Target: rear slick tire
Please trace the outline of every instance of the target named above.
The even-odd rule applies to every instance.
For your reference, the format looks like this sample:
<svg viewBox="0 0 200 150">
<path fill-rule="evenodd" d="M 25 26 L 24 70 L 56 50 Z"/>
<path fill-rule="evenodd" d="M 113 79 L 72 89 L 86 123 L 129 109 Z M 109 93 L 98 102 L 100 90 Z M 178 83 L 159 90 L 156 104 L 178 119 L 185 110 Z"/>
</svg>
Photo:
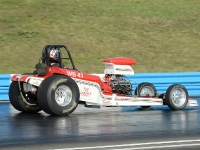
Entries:
<svg viewBox="0 0 200 150">
<path fill-rule="evenodd" d="M 9 99 L 11 104 L 16 110 L 29 113 L 36 113 L 40 111 L 41 109 L 37 103 L 37 98 L 35 97 L 26 97 L 24 93 L 23 94 L 23 95 L 26 100 L 26 101 L 30 101 L 28 102 L 36 105 L 33 106 L 29 105 L 23 101 L 20 93 L 19 86 L 18 82 L 14 82 L 14 81 L 10 84 L 9 91 Z"/>
<path fill-rule="evenodd" d="M 169 108 L 171 108 L 173 110 L 181 110 L 185 108 L 188 102 L 188 97 L 189 99 L 188 93 L 186 89 L 183 85 L 177 84 L 173 84 L 175 85 L 172 85 L 167 89 L 165 97 L 165 100 Z"/>
<path fill-rule="evenodd" d="M 39 105 L 42 107 L 43 111 L 49 114 L 54 115 L 60 115 L 62 116 L 71 114 L 76 108 L 79 102 L 80 95 L 78 86 L 74 80 L 67 76 L 61 75 L 52 75 L 44 80 L 41 84 L 38 90 L 37 96 Z"/>
</svg>

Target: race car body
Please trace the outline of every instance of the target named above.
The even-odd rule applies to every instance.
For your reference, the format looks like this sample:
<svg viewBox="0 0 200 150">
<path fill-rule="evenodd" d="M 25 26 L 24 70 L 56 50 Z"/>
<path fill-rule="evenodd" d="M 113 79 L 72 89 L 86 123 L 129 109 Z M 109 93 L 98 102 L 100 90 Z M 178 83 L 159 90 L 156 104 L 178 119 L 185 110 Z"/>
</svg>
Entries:
<svg viewBox="0 0 200 150">
<path fill-rule="evenodd" d="M 18 74 L 13 76 L 11 85 L 9 91 L 9 95 L 11 103 L 15 109 L 25 112 L 30 112 L 35 113 L 43 109 L 47 114 L 60 115 L 67 115 L 73 112 L 76 108 L 78 104 L 83 104 L 87 107 L 116 106 L 140 106 L 145 108 L 156 105 L 168 105 L 171 109 L 176 110 L 182 109 L 186 106 L 198 106 L 197 101 L 195 100 L 189 99 L 187 91 L 184 86 L 178 84 L 172 85 L 169 87 L 166 93 L 158 94 L 153 84 L 146 82 L 138 84 L 134 93 L 132 93 L 132 85 L 128 79 L 123 75 L 134 75 L 134 71 L 132 67 L 136 62 L 134 59 L 121 57 L 115 58 L 107 58 L 102 61 L 105 67 L 104 75 L 86 74 L 77 70 L 74 64 L 70 53 L 67 47 L 63 45 L 46 45 L 42 52 L 42 63 L 37 63 L 34 73 L 26 74 Z M 66 68 L 61 61 L 65 59 L 71 60 L 72 68 Z M 68 58 L 62 58 L 61 49 L 65 49 L 68 55 Z"/>
</svg>

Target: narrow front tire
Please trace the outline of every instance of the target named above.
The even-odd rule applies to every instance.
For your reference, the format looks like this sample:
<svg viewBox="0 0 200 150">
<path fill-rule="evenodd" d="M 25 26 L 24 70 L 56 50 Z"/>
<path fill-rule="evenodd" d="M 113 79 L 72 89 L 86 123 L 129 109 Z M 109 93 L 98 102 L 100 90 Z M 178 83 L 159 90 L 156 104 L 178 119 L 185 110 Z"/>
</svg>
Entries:
<svg viewBox="0 0 200 150">
<path fill-rule="evenodd" d="M 173 110 L 181 110 L 185 108 L 188 102 L 188 98 L 189 98 L 187 89 L 182 85 L 178 84 L 173 84 L 175 85 L 172 85 L 167 89 L 165 97 L 165 100 L 169 108 L 171 108 Z"/>
</svg>

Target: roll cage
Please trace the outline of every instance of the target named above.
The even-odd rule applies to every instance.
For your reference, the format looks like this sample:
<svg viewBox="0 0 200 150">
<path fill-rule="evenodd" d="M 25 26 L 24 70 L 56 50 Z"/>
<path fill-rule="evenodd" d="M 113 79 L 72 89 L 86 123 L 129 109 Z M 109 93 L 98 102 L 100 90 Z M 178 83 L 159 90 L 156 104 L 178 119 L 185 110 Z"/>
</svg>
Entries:
<svg viewBox="0 0 200 150">
<path fill-rule="evenodd" d="M 72 67 L 71 69 L 77 70 L 74 63 L 69 50 L 65 45 L 47 45 L 43 48 L 42 53 L 42 59 L 41 57 L 42 63 L 43 63 L 47 65 L 48 66 L 52 65 L 50 64 L 50 59 L 49 55 L 50 57 L 50 50 L 53 49 L 58 49 L 60 52 L 60 56 L 58 60 L 59 65 L 62 69 L 64 65 L 63 65 L 62 61 L 63 59 L 67 59 L 70 60 Z M 65 49 L 68 55 L 68 57 L 64 58 L 62 58 L 62 56 L 61 49 Z"/>
</svg>

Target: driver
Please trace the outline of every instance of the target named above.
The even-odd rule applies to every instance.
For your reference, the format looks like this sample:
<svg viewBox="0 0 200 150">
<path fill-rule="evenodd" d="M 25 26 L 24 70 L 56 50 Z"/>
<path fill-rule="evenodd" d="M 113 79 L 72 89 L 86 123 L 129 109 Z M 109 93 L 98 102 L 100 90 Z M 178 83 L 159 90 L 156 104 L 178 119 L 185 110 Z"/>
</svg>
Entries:
<svg viewBox="0 0 200 150">
<path fill-rule="evenodd" d="M 52 66 L 64 68 L 66 69 L 66 68 L 62 62 L 61 59 L 62 61 L 61 54 L 61 53 L 59 49 L 51 49 L 49 55 L 50 55 L 49 58 L 51 67 Z"/>
<path fill-rule="evenodd" d="M 49 54 L 51 55 L 49 57 L 50 63 L 51 66 L 61 67 L 59 63 L 60 55 L 60 51 L 57 49 L 51 49 Z"/>
</svg>

